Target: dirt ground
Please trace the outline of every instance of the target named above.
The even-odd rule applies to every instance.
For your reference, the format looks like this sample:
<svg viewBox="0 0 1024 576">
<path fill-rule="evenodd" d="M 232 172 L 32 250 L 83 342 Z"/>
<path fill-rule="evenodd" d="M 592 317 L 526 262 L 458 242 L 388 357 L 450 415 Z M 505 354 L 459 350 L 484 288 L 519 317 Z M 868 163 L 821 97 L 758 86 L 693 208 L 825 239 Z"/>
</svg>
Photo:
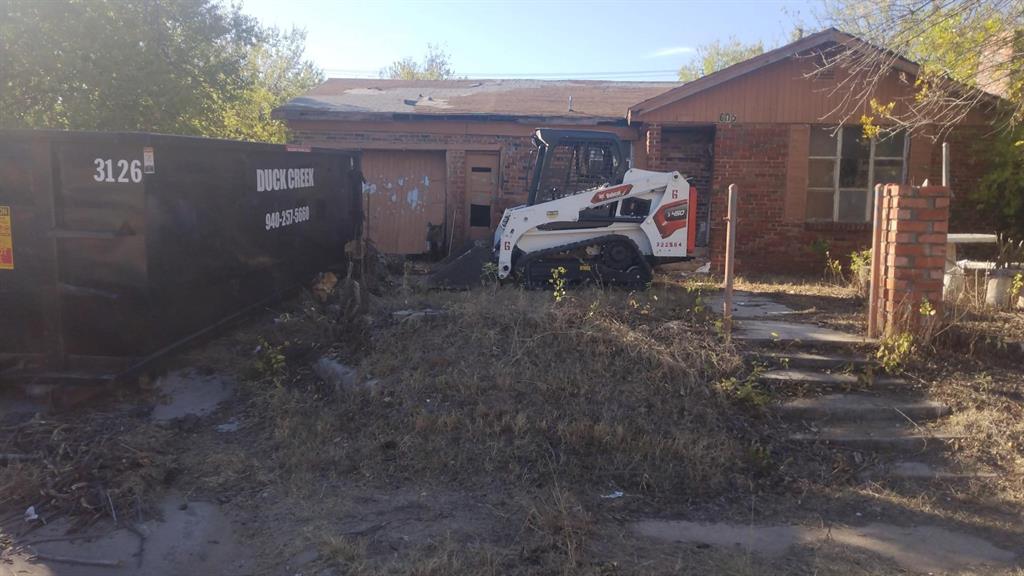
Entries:
<svg viewBox="0 0 1024 576">
<path fill-rule="evenodd" d="M 0 404 L 0 453 L 22 457 L 0 462 L 0 574 L 406 574 L 901 574 L 933 572 L 860 542 L 875 530 L 956 530 L 1000 550 L 1023 551 L 1021 370 L 1011 363 L 964 358 L 938 365 L 926 354 L 907 370 L 963 410 L 962 425 L 975 432 L 961 457 L 1007 473 L 996 485 L 958 485 L 927 493 L 855 480 L 833 453 L 803 453 L 781 440 L 771 419 L 730 383 L 747 377 L 740 351 L 724 343 L 706 303 L 716 289 L 708 282 L 665 278 L 645 293 L 580 291 L 556 301 L 552 294 L 489 286 L 469 292 L 425 292 L 400 281 L 379 295 L 361 294 L 355 309 L 340 295 L 322 303 L 308 293 L 284 303 L 175 358 L 160 377 L 60 413 L 29 398 L 8 396 Z M 742 289 L 771 294 L 815 323 L 852 330 L 862 325 L 861 303 L 852 289 L 767 278 L 739 284 Z M 646 533 L 644 527 L 668 519 L 723 523 L 719 545 L 694 544 Z M 731 534 L 762 523 L 803 527 L 817 536 L 793 538 L 783 547 L 754 545 Z"/>
</svg>

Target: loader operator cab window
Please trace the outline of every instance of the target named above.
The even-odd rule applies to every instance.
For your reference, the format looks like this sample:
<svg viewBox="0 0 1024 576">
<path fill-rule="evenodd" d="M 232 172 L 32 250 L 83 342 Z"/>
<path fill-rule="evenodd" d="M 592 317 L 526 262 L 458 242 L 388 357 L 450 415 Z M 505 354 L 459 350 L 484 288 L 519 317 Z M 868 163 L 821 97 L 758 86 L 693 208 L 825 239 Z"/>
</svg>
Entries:
<svg viewBox="0 0 1024 576">
<path fill-rule="evenodd" d="M 581 142 L 565 141 L 549 149 L 545 161 L 546 165 L 537 193 L 537 203 L 545 202 L 576 194 L 585 190 L 614 182 L 619 169 L 617 156 L 613 151 L 609 142 Z"/>
<path fill-rule="evenodd" d="M 645 217 L 650 213 L 651 200 L 639 198 L 627 198 L 621 202 L 622 206 L 620 211 L 620 215 L 626 217 L 632 217 L 636 218 Z"/>
</svg>

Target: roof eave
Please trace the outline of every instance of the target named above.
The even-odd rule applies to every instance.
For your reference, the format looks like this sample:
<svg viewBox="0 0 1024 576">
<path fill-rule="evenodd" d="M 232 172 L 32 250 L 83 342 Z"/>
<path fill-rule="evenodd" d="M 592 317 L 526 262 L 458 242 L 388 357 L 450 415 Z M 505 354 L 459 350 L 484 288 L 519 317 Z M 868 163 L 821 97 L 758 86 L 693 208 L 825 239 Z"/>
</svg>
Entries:
<svg viewBox="0 0 1024 576">
<path fill-rule="evenodd" d="M 453 121 L 492 122 L 509 122 L 525 124 L 594 125 L 627 125 L 625 116 L 614 117 L 606 116 L 586 116 L 580 115 L 566 116 L 529 115 L 482 113 L 423 114 L 419 113 L 377 112 L 357 112 L 304 109 L 291 109 L 284 106 L 272 110 L 271 118 L 286 121 L 347 121 L 352 122 L 367 121 Z"/>
</svg>

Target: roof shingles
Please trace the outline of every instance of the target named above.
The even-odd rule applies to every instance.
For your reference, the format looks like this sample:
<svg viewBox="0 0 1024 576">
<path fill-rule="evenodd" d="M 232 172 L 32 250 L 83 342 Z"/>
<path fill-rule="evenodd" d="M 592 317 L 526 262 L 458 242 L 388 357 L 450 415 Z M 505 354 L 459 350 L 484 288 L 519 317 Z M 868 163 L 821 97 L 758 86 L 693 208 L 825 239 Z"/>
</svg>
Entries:
<svg viewBox="0 0 1024 576">
<path fill-rule="evenodd" d="M 627 82 L 566 80 L 562 81 L 538 80 L 469 80 L 415 81 L 380 79 L 353 79 L 331 78 L 305 95 L 291 100 L 274 111 L 274 117 L 289 119 L 302 118 L 343 118 L 355 116 L 392 116 L 396 114 L 419 116 L 488 116 L 573 119 L 601 121 L 623 121 L 630 106 L 679 86 L 673 82 Z M 568 107 L 572 97 L 572 110 Z"/>
</svg>

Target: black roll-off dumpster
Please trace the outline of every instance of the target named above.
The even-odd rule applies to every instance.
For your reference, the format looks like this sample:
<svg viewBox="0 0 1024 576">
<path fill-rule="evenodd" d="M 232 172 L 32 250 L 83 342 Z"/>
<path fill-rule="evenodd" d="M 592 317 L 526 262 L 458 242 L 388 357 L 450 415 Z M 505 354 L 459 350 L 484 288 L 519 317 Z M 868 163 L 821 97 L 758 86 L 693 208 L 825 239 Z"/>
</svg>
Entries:
<svg viewBox="0 0 1024 576">
<path fill-rule="evenodd" d="M 43 131 L 0 131 L 0 379 L 109 379 L 130 372 L 187 340 L 287 292 L 315 274 L 343 262 L 345 244 L 359 235 L 362 218 L 359 158 L 353 153 L 211 139 L 150 134 Z"/>
</svg>

